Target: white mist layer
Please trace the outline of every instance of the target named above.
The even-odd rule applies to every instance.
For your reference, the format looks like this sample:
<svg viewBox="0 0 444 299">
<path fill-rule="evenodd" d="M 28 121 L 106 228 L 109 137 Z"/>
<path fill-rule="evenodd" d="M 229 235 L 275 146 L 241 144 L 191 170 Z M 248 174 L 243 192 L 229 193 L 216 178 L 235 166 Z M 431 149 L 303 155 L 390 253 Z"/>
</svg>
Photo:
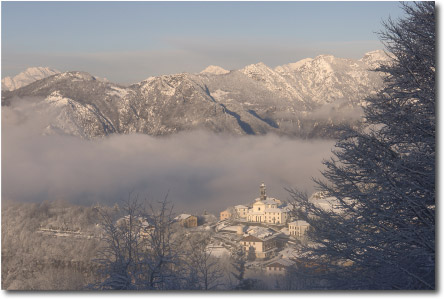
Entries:
<svg viewBox="0 0 444 299">
<path fill-rule="evenodd" d="M 269 195 L 285 200 L 289 197 L 284 187 L 297 187 L 312 192 L 314 187 L 311 177 L 319 177 L 323 159 L 328 158 L 334 142 L 330 140 L 300 140 L 281 137 L 275 135 L 238 137 L 219 135 L 201 131 L 188 132 L 161 138 L 138 134 L 126 135 L 114 135 L 106 138 L 90 141 L 86 141 L 72 136 L 58 135 L 43 136 L 36 133 L 38 125 L 43 122 L 33 116 L 16 114 L 17 109 L 2 108 L 2 198 L 22 201 L 65 200 L 76 203 L 85 204 L 103 203 L 111 204 L 127 197 L 130 190 L 149 200 L 161 200 L 168 192 L 168 197 L 174 204 L 177 212 L 199 213 L 204 210 L 218 212 L 228 206 L 248 203 L 258 196 L 258 187 L 263 180 L 266 184 Z"/>
</svg>

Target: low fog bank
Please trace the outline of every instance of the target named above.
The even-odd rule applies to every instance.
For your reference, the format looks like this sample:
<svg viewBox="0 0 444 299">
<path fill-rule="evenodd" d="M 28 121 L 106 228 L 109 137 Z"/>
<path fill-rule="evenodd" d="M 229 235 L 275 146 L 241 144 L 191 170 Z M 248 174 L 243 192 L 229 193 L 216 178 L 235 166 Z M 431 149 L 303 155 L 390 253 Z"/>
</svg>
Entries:
<svg viewBox="0 0 444 299">
<path fill-rule="evenodd" d="M 17 120 L 6 107 L 2 107 L 2 198 L 14 200 L 38 202 L 45 200 L 66 200 L 77 204 L 88 205 L 96 203 L 111 204 L 127 197 L 130 191 L 152 201 L 163 199 L 168 192 L 168 199 L 174 203 L 176 212 L 185 212 L 200 213 L 205 210 L 216 213 L 231 205 L 249 203 L 259 196 L 259 186 L 262 181 L 266 182 L 268 195 L 282 199 L 289 199 L 284 187 L 297 187 L 312 192 L 315 187 L 310 177 L 318 177 L 322 167 L 322 159 L 329 157 L 334 140 L 297 140 L 273 135 L 241 137 L 218 135 L 201 131 L 188 132 L 161 138 L 138 134 L 126 135 L 114 135 L 107 138 L 88 141 L 71 136 L 55 135 L 44 136 L 36 133 L 36 121 Z"/>
</svg>

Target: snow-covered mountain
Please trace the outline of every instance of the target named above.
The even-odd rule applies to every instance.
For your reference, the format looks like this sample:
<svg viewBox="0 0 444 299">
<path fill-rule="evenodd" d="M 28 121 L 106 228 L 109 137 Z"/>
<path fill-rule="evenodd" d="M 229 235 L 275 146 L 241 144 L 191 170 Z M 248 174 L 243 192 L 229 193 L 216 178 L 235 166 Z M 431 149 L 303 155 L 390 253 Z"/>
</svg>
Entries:
<svg viewBox="0 0 444 299">
<path fill-rule="evenodd" d="M 1 89 L 11 91 L 27 85 L 38 80 L 51 76 L 60 72 L 57 70 L 46 67 L 31 67 L 13 77 L 6 77 L 2 79 L 1 84 Z"/>
<path fill-rule="evenodd" d="M 202 71 L 201 70 L 200 74 L 208 74 L 219 75 L 229 73 L 229 71 L 224 69 L 223 68 L 218 66 L 210 65 Z"/>
<path fill-rule="evenodd" d="M 239 135 L 248 134 L 264 134 L 271 132 L 283 135 L 305 137 L 333 137 L 336 125 L 353 122 L 359 118 L 360 107 L 366 96 L 370 95 L 382 87 L 383 82 L 381 74 L 368 70 L 385 60 L 381 52 L 370 52 L 359 60 L 337 58 L 330 55 L 324 55 L 277 67 L 273 69 L 262 63 L 253 64 L 238 70 L 227 71 L 219 67 L 211 66 L 198 74 L 185 73 L 152 77 L 127 87 L 97 79 L 89 74 L 81 72 L 69 72 L 57 74 L 37 81 L 13 91 L 4 91 L 2 95 L 2 105 L 8 105 L 17 97 L 30 99 L 32 108 L 36 111 L 51 111 L 45 129 L 46 133 L 61 132 L 78 136 L 88 139 L 113 133 L 128 133 L 137 132 L 152 135 L 164 135 L 185 130 L 204 129 L 216 132 L 226 132 Z"/>
</svg>

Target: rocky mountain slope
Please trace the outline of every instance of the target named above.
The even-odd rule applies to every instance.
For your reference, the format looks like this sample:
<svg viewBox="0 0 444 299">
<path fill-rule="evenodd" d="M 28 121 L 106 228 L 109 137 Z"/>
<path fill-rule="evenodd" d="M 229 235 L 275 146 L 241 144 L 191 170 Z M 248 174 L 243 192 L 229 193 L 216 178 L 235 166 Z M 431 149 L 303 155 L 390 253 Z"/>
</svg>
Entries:
<svg viewBox="0 0 444 299">
<path fill-rule="evenodd" d="M 24 98 L 29 102 L 28 109 L 43 111 L 48 115 L 44 130 L 48 134 L 58 132 L 79 136 L 87 139 L 117 133 L 125 134 L 135 132 L 153 135 L 164 135 L 185 130 L 199 129 L 243 135 L 264 134 L 271 132 L 282 135 L 305 137 L 333 137 L 335 127 L 342 123 L 355 121 L 359 116 L 360 106 L 365 97 L 377 91 L 383 83 L 381 74 L 368 70 L 385 60 L 383 53 L 376 51 L 368 53 L 360 60 L 345 59 L 324 55 L 277 67 L 273 69 L 262 63 L 250 65 L 238 70 L 227 71 L 220 67 L 210 66 L 198 74 L 185 73 L 152 77 L 127 87 L 101 80 L 83 72 L 70 72 L 55 74 L 12 91 L 2 91 L 2 105 L 7 105 L 14 109 L 17 98 Z"/>
</svg>

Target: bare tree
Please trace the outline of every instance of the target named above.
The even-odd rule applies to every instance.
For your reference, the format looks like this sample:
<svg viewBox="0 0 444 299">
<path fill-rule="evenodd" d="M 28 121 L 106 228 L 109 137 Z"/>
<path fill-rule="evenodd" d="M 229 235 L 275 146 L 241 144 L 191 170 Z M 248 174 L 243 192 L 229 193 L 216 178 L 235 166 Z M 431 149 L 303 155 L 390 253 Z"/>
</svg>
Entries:
<svg viewBox="0 0 444 299">
<path fill-rule="evenodd" d="M 203 234 L 193 238 L 189 239 L 187 253 L 185 257 L 185 262 L 187 269 L 187 289 L 211 290 L 215 290 L 223 285 L 221 280 L 224 274 L 220 265 L 219 258 L 212 255 L 212 249 L 208 246 L 211 240 L 211 236 L 207 234 Z"/>
<path fill-rule="evenodd" d="M 155 206 L 151 204 L 143 204 L 139 201 L 137 196 L 134 197 L 130 194 L 120 207 L 116 206 L 112 209 L 100 209 L 104 247 L 100 250 L 97 262 L 101 265 L 99 274 L 102 280 L 92 287 L 100 289 L 126 290 L 131 289 L 154 289 L 163 290 L 180 288 L 180 279 L 176 273 L 180 260 L 179 249 L 180 239 L 173 239 L 173 208 L 166 198 Z"/>
<path fill-rule="evenodd" d="M 130 193 L 128 197 L 122 204 L 122 208 L 106 209 L 100 209 L 101 226 L 103 230 L 102 239 L 104 246 L 99 252 L 99 257 L 96 261 L 101 265 L 100 270 L 100 275 L 105 279 L 94 287 L 101 289 L 126 290 L 131 289 L 136 289 L 137 274 L 140 266 L 140 253 L 142 250 L 142 245 L 140 238 L 140 223 L 139 218 L 142 207 L 137 198 L 132 198 Z"/>
<path fill-rule="evenodd" d="M 144 242 L 146 249 L 143 254 L 143 259 L 142 263 L 146 266 L 146 270 L 143 283 L 145 289 L 156 289 L 161 290 L 176 289 L 180 289 L 180 277 L 175 273 L 180 273 L 179 266 L 180 268 L 180 246 L 184 240 L 174 237 L 173 225 L 174 221 L 173 206 L 167 201 L 167 197 L 162 201 L 157 203 L 157 207 L 151 204 L 149 206 L 148 213 L 144 216 L 149 221 L 149 225 L 146 229 L 146 235 Z"/>
</svg>

